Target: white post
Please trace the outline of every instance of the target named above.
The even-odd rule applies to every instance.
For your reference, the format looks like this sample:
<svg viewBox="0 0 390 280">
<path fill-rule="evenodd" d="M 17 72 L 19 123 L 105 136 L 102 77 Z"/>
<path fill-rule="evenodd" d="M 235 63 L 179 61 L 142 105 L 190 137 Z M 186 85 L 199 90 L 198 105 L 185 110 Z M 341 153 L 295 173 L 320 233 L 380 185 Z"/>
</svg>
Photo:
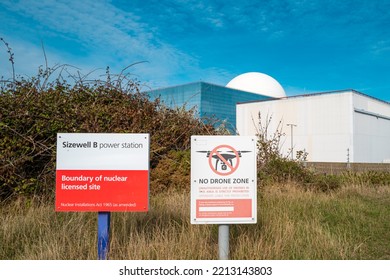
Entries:
<svg viewBox="0 0 390 280">
<path fill-rule="evenodd" d="M 219 259 L 222 260 L 229 260 L 229 225 L 219 225 L 219 229 L 218 233 L 219 233 L 218 237 L 219 249 Z"/>
<path fill-rule="evenodd" d="M 292 124 L 288 124 L 286 125 L 291 127 L 291 157 L 292 161 L 294 158 L 293 152 L 294 148 L 293 143 L 293 129 L 294 125 L 295 127 L 298 125 Z"/>
</svg>

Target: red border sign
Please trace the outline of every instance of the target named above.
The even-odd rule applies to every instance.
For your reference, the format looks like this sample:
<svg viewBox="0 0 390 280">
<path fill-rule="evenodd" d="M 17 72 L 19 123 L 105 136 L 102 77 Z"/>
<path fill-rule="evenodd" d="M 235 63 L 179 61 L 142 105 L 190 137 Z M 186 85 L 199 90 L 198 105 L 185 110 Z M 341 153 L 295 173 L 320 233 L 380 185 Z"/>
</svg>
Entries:
<svg viewBox="0 0 390 280">
<path fill-rule="evenodd" d="M 232 146 L 223 144 L 225 145 L 220 145 L 216 147 L 210 152 L 209 159 L 209 165 L 213 172 L 219 175 L 223 176 L 227 176 L 232 174 L 236 171 L 239 166 L 240 161 L 240 157 L 238 152 Z M 224 148 L 226 148 L 234 152 L 236 160 L 236 165 L 234 166 L 227 160 L 223 157 L 218 150 Z M 213 157 L 214 153 L 218 158 L 217 160 L 221 160 L 224 164 L 230 168 L 230 171 L 226 172 L 221 172 L 217 170 L 214 166 L 212 162 Z"/>
<path fill-rule="evenodd" d="M 256 138 L 252 136 L 206 136 L 200 135 L 191 137 L 191 224 L 253 224 L 257 222 L 257 205 Z"/>
<path fill-rule="evenodd" d="M 115 133 L 57 133 L 57 142 L 56 199 L 55 203 L 56 211 L 81 211 L 112 212 L 116 211 L 137 212 L 148 212 L 149 204 L 149 134 Z"/>
<path fill-rule="evenodd" d="M 148 170 L 56 170 L 56 211 L 113 211 L 134 212 L 139 211 L 143 212 L 148 210 L 148 186 L 149 174 Z M 64 178 L 82 178 L 83 176 L 89 180 L 81 182 L 73 180 L 64 180 Z M 74 189 L 69 189 L 70 186 Z"/>
</svg>

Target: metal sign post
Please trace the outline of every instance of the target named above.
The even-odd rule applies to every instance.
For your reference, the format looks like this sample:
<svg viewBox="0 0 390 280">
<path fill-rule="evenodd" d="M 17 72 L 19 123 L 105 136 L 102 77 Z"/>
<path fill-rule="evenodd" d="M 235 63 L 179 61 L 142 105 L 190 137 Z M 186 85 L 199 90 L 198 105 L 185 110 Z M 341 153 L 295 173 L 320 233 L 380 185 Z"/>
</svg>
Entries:
<svg viewBox="0 0 390 280">
<path fill-rule="evenodd" d="M 97 245 L 98 253 L 98 260 L 108 260 L 109 244 L 110 222 L 110 212 L 98 212 L 98 247 Z"/>
<path fill-rule="evenodd" d="M 99 260 L 107 260 L 109 251 L 110 217 L 110 212 L 147 212 L 149 208 L 149 157 L 150 151 L 149 134 L 115 133 L 57 133 L 56 187 L 56 198 L 55 205 L 56 211 L 69 212 L 98 212 L 98 226 L 97 247 Z"/>
<path fill-rule="evenodd" d="M 222 260 L 229 260 L 229 225 L 219 225 L 218 230 L 218 235 L 219 255 L 219 259 Z"/>
<path fill-rule="evenodd" d="M 191 224 L 219 224 L 218 232 L 219 256 L 221 260 L 229 260 L 229 224 L 249 224 L 257 222 L 256 169 L 256 141 L 255 137 L 242 136 L 191 136 Z"/>
</svg>

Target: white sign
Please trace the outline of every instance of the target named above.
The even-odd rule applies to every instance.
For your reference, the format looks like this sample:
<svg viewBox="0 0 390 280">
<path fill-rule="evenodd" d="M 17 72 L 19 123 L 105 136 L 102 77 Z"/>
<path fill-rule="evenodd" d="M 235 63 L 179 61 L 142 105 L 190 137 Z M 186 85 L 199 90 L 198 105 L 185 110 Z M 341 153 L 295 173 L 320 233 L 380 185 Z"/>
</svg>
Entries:
<svg viewBox="0 0 390 280">
<path fill-rule="evenodd" d="M 112 133 L 57 133 L 57 169 L 66 170 L 66 169 L 87 170 L 145 170 L 149 169 L 149 134 Z"/>
<path fill-rule="evenodd" d="M 196 224 L 232 224 L 257 223 L 257 207 L 256 190 L 257 186 L 256 163 L 256 138 L 244 136 L 191 136 L 191 223 Z"/>
<path fill-rule="evenodd" d="M 109 133 L 57 133 L 56 204 L 56 211 L 143 211 L 148 211 L 149 201 L 149 134 Z"/>
</svg>

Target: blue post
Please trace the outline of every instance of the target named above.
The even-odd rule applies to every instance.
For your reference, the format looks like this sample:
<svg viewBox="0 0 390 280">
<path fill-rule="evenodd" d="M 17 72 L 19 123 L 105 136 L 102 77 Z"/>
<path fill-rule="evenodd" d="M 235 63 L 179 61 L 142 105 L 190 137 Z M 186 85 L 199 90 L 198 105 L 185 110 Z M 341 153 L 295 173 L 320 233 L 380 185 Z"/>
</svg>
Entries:
<svg viewBox="0 0 390 280">
<path fill-rule="evenodd" d="M 109 242 L 110 222 L 110 212 L 98 212 L 98 260 L 107 260 L 107 256 L 109 249 Z"/>
</svg>

